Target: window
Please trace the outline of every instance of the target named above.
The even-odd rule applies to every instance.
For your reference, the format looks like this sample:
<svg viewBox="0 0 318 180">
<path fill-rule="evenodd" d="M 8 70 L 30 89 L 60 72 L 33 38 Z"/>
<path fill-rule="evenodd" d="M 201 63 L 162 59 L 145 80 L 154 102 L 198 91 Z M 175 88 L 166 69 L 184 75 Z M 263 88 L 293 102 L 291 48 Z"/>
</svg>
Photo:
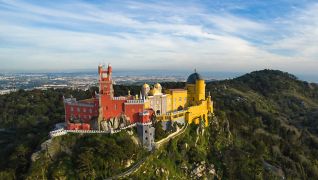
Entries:
<svg viewBox="0 0 318 180">
<path fill-rule="evenodd" d="M 89 109 L 89 112 L 92 113 L 92 109 Z"/>
<path fill-rule="evenodd" d="M 90 118 L 88 119 L 91 119 L 91 115 L 87 116 Z"/>
<path fill-rule="evenodd" d="M 187 101 L 187 98 L 185 96 L 184 101 Z"/>
<path fill-rule="evenodd" d="M 86 108 L 83 108 L 83 112 L 85 113 L 86 112 Z"/>
<path fill-rule="evenodd" d="M 117 104 L 115 104 L 114 107 L 115 110 L 117 110 Z"/>
<path fill-rule="evenodd" d="M 80 108 L 78 106 L 77 111 L 80 112 Z"/>
<path fill-rule="evenodd" d="M 74 108 L 72 106 L 71 109 L 72 113 L 74 110 Z"/>
<path fill-rule="evenodd" d="M 183 101 L 182 100 L 182 97 L 179 97 L 179 102 Z"/>
<path fill-rule="evenodd" d="M 147 133 L 147 130 L 145 130 L 145 133 Z"/>
</svg>

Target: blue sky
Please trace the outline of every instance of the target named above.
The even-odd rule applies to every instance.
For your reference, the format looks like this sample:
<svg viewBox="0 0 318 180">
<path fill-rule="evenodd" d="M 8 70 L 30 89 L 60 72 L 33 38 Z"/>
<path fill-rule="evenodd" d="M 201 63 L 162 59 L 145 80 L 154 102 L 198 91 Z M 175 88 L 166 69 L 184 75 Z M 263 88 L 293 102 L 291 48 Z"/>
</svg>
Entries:
<svg viewBox="0 0 318 180">
<path fill-rule="evenodd" d="M 195 67 L 202 71 L 226 71 L 247 72 L 266 68 L 282 70 L 298 74 L 318 74 L 318 1 L 308 0 L 227 0 L 185 1 L 125 1 L 89 0 L 83 1 L 63 0 L 45 1 L 0 0 L 0 70 L 52 70 L 85 69 L 95 68 L 100 63 L 111 63 L 114 68 L 140 70 L 144 69 L 191 70 Z"/>
</svg>

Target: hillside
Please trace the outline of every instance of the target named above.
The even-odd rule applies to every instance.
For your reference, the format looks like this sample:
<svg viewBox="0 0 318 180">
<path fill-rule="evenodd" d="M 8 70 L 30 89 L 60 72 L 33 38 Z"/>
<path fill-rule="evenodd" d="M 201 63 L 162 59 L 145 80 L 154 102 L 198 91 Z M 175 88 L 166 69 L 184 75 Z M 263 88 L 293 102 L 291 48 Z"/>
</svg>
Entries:
<svg viewBox="0 0 318 180">
<path fill-rule="evenodd" d="M 233 136 L 233 145 L 223 151 L 220 160 L 225 164 L 226 176 L 230 178 L 249 178 L 260 177 L 284 176 L 288 178 L 312 179 L 317 179 L 318 175 L 317 157 L 318 149 L 317 129 L 318 101 L 318 85 L 297 80 L 294 76 L 280 71 L 268 70 L 263 70 L 250 73 L 232 80 L 209 83 L 206 88 L 213 94 L 216 108 L 216 116 L 228 120 L 230 125 L 230 130 Z"/>
<path fill-rule="evenodd" d="M 125 170 L 127 165 L 135 162 L 143 156 L 148 157 L 143 166 L 130 177 L 139 179 L 162 178 L 178 179 L 193 178 L 248 179 L 318 179 L 318 121 L 318 85 L 300 81 L 295 76 L 279 71 L 267 70 L 253 72 L 231 80 L 208 82 L 206 90 L 210 91 L 215 105 L 215 117 L 211 118 L 209 127 L 205 129 L 190 125 L 186 132 L 150 155 L 145 153 L 140 147 L 134 143 L 131 135 L 124 133 L 119 136 L 64 136 L 55 140 L 56 150 L 54 157 L 47 157 L 44 153 L 35 163 L 31 163 L 30 156 L 47 137 L 47 134 L 56 122 L 63 121 L 63 104 L 61 99 L 63 95 L 69 96 L 71 94 L 78 98 L 85 98 L 94 94 L 94 89 L 87 91 L 53 90 L 43 91 L 21 91 L 0 97 L 0 127 L 6 130 L 1 132 L 0 167 L 0 179 L 25 178 L 33 179 L 42 177 L 51 178 L 75 177 L 80 178 L 98 178 L 103 179 Z M 139 86 L 115 86 L 116 95 L 126 94 L 129 88 L 132 94 L 139 93 Z M 184 87 L 184 83 L 162 83 L 163 88 L 179 88 Z M 134 149 L 128 153 L 127 149 Z"/>
</svg>

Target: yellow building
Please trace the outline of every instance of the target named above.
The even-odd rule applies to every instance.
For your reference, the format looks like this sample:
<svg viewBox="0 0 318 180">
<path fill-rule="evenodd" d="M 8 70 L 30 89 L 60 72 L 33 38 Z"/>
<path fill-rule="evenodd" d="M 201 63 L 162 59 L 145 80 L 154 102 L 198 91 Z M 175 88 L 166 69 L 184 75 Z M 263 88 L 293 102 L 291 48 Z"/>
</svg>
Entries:
<svg viewBox="0 0 318 180">
<path fill-rule="evenodd" d="M 213 103 L 210 94 L 206 97 L 205 94 L 205 82 L 201 75 L 195 72 L 189 76 L 187 80 L 185 89 L 170 89 L 166 91 L 166 94 L 163 94 L 161 85 L 159 83 L 155 84 L 152 89 L 148 84 L 144 84 L 142 88 L 142 95 L 145 102 L 144 108 L 149 108 L 153 109 L 156 115 L 157 120 L 166 121 L 174 120 L 182 118 L 190 124 L 191 123 L 198 124 L 203 121 L 206 127 L 208 124 L 208 115 L 213 113 Z"/>
</svg>

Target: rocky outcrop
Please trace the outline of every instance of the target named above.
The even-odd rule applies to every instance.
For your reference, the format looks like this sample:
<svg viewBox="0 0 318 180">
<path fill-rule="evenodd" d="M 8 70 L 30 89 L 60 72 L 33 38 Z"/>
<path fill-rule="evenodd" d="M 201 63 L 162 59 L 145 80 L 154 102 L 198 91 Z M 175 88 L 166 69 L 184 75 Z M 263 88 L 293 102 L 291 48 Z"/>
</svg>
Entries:
<svg viewBox="0 0 318 180">
<path fill-rule="evenodd" d="M 193 179 L 200 179 L 204 178 L 209 179 L 213 179 L 215 175 L 216 177 L 216 172 L 213 164 L 208 164 L 204 161 L 202 161 L 202 162 L 194 164 L 190 173 L 190 177 Z"/>
</svg>

